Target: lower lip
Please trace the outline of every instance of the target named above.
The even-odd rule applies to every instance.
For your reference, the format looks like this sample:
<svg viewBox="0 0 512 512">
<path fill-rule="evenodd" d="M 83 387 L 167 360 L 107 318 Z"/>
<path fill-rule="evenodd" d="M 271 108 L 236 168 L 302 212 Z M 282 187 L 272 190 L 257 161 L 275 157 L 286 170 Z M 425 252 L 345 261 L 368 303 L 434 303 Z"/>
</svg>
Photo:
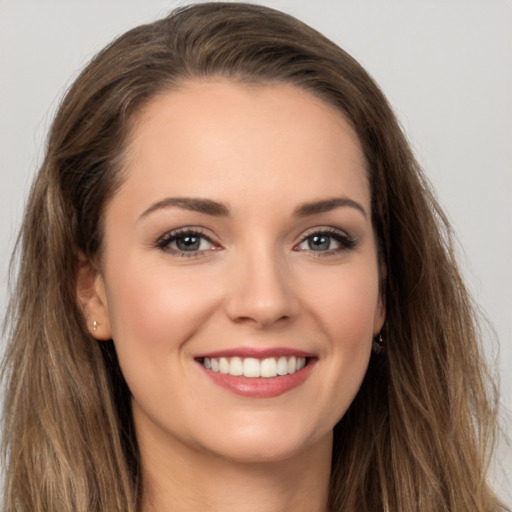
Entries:
<svg viewBox="0 0 512 512">
<path fill-rule="evenodd" d="M 200 363 L 205 373 L 214 383 L 227 390 L 235 394 L 246 397 L 261 398 L 270 398 L 279 396 L 301 385 L 310 375 L 314 366 L 315 360 L 309 360 L 306 366 L 293 374 L 268 378 L 249 378 L 241 376 L 234 376 L 227 374 L 223 374 L 207 369 Z"/>
</svg>

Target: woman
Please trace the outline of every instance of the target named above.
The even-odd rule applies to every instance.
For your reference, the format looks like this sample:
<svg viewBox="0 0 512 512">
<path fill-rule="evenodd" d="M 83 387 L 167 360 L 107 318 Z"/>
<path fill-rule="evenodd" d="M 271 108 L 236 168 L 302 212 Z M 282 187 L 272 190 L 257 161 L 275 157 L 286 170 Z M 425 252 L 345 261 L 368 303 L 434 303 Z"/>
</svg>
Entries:
<svg viewBox="0 0 512 512">
<path fill-rule="evenodd" d="M 100 511 L 201 510 L 408 510 L 504 510 L 486 483 L 486 466 L 495 428 L 495 407 L 478 347 L 474 313 L 452 255 L 449 225 L 434 199 L 383 95 L 363 69 L 333 43 L 289 16 L 258 6 L 215 3 L 180 9 L 161 21 L 131 30 L 100 53 L 82 73 L 64 99 L 51 130 L 46 157 L 32 190 L 21 234 L 18 287 L 10 309 L 11 337 L 4 363 L 6 389 L 4 454 L 7 461 L 4 510 Z"/>
</svg>

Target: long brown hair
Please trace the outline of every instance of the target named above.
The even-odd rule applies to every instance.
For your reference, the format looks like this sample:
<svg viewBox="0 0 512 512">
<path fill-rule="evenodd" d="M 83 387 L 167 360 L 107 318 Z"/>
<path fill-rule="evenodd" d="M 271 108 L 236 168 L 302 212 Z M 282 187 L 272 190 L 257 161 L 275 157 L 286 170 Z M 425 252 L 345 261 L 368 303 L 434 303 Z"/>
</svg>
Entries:
<svg viewBox="0 0 512 512">
<path fill-rule="evenodd" d="M 288 15 L 264 7 L 235 3 L 207 3 L 179 9 L 164 19 L 130 30 L 97 55 L 81 74 L 63 100 L 50 132 L 44 161 L 31 191 L 18 244 L 17 284 L 8 313 L 8 344 L 3 364 L 5 389 L 3 454 L 6 465 L 4 511 L 135 512 L 140 506 L 142 477 L 130 409 L 130 395 L 119 368 L 112 342 L 96 342 L 89 334 L 76 299 L 77 254 L 96 259 L 102 247 L 102 212 L 123 179 L 123 159 L 131 128 L 143 106 L 160 91 L 170 90 L 190 78 L 221 76 L 252 83 L 285 82 L 306 89 L 340 110 L 353 126 L 365 153 L 372 196 L 373 222 L 386 275 L 381 287 L 386 302 L 385 351 L 373 354 L 362 387 L 348 411 L 335 428 L 330 499 L 331 511 L 504 511 L 487 484 L 486 474 L 496 426 L 496 398 L 480 352 L 475 312 L 454 260 L 449 223 L 438 205 L 382 92 L 356 60 L 322 35 Z"/>
</svg>

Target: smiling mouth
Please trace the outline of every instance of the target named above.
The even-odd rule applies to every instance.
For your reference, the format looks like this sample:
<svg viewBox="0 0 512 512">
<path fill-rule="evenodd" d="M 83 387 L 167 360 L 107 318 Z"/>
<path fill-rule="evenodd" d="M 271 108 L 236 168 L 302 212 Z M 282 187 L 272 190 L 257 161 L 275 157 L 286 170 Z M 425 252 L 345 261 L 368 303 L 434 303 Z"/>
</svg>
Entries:
<svg viewBox="0 0 512 512">
<path fill-rule="evenodd" d="M 305 357 L 287 356 L 279 357 L 268 357 L 261 360 L 253 357 L 208 357 L 200 358 L 199 361 L 206 369 L 217 373 L 234 376 L 240 376 L 248 378 L 272 378 L 281 376 L 292 375 L 303 369 L 308 363 L 309 358 Z"/>
</svg>

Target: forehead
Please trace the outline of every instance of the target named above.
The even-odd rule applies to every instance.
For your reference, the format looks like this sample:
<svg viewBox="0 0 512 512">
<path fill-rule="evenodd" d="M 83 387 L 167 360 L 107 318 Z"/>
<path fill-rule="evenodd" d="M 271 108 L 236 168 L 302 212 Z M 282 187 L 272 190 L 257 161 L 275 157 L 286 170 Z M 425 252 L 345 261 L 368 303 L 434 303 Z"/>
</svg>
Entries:
<svg viewBox="0 0 512 512">
<path fill-rule="evenodd" d="M 357 136 L 349 123 L 337 109 L 309 92 L 295 86 L 283 83 L 248 85 L 224 79 L 192 80 L 173 90 L 163 92 L 151 100 L 135 121 L 132 130 L 125 162 L 127 179 L 124 188 L 133 189 L 141 197 L 168 193 L 173 195 L 214 197 L 220 200 L 229 199 L 229 194 L 255 195 L 277 199 L 294 195 L 298 201 L 311 200 L 311 195 L 326 196 L 344 193 L 347 187 L 360 196 L 358 200 L 369 203 L 369 194 L 365 161 Z"/>
</svg>

